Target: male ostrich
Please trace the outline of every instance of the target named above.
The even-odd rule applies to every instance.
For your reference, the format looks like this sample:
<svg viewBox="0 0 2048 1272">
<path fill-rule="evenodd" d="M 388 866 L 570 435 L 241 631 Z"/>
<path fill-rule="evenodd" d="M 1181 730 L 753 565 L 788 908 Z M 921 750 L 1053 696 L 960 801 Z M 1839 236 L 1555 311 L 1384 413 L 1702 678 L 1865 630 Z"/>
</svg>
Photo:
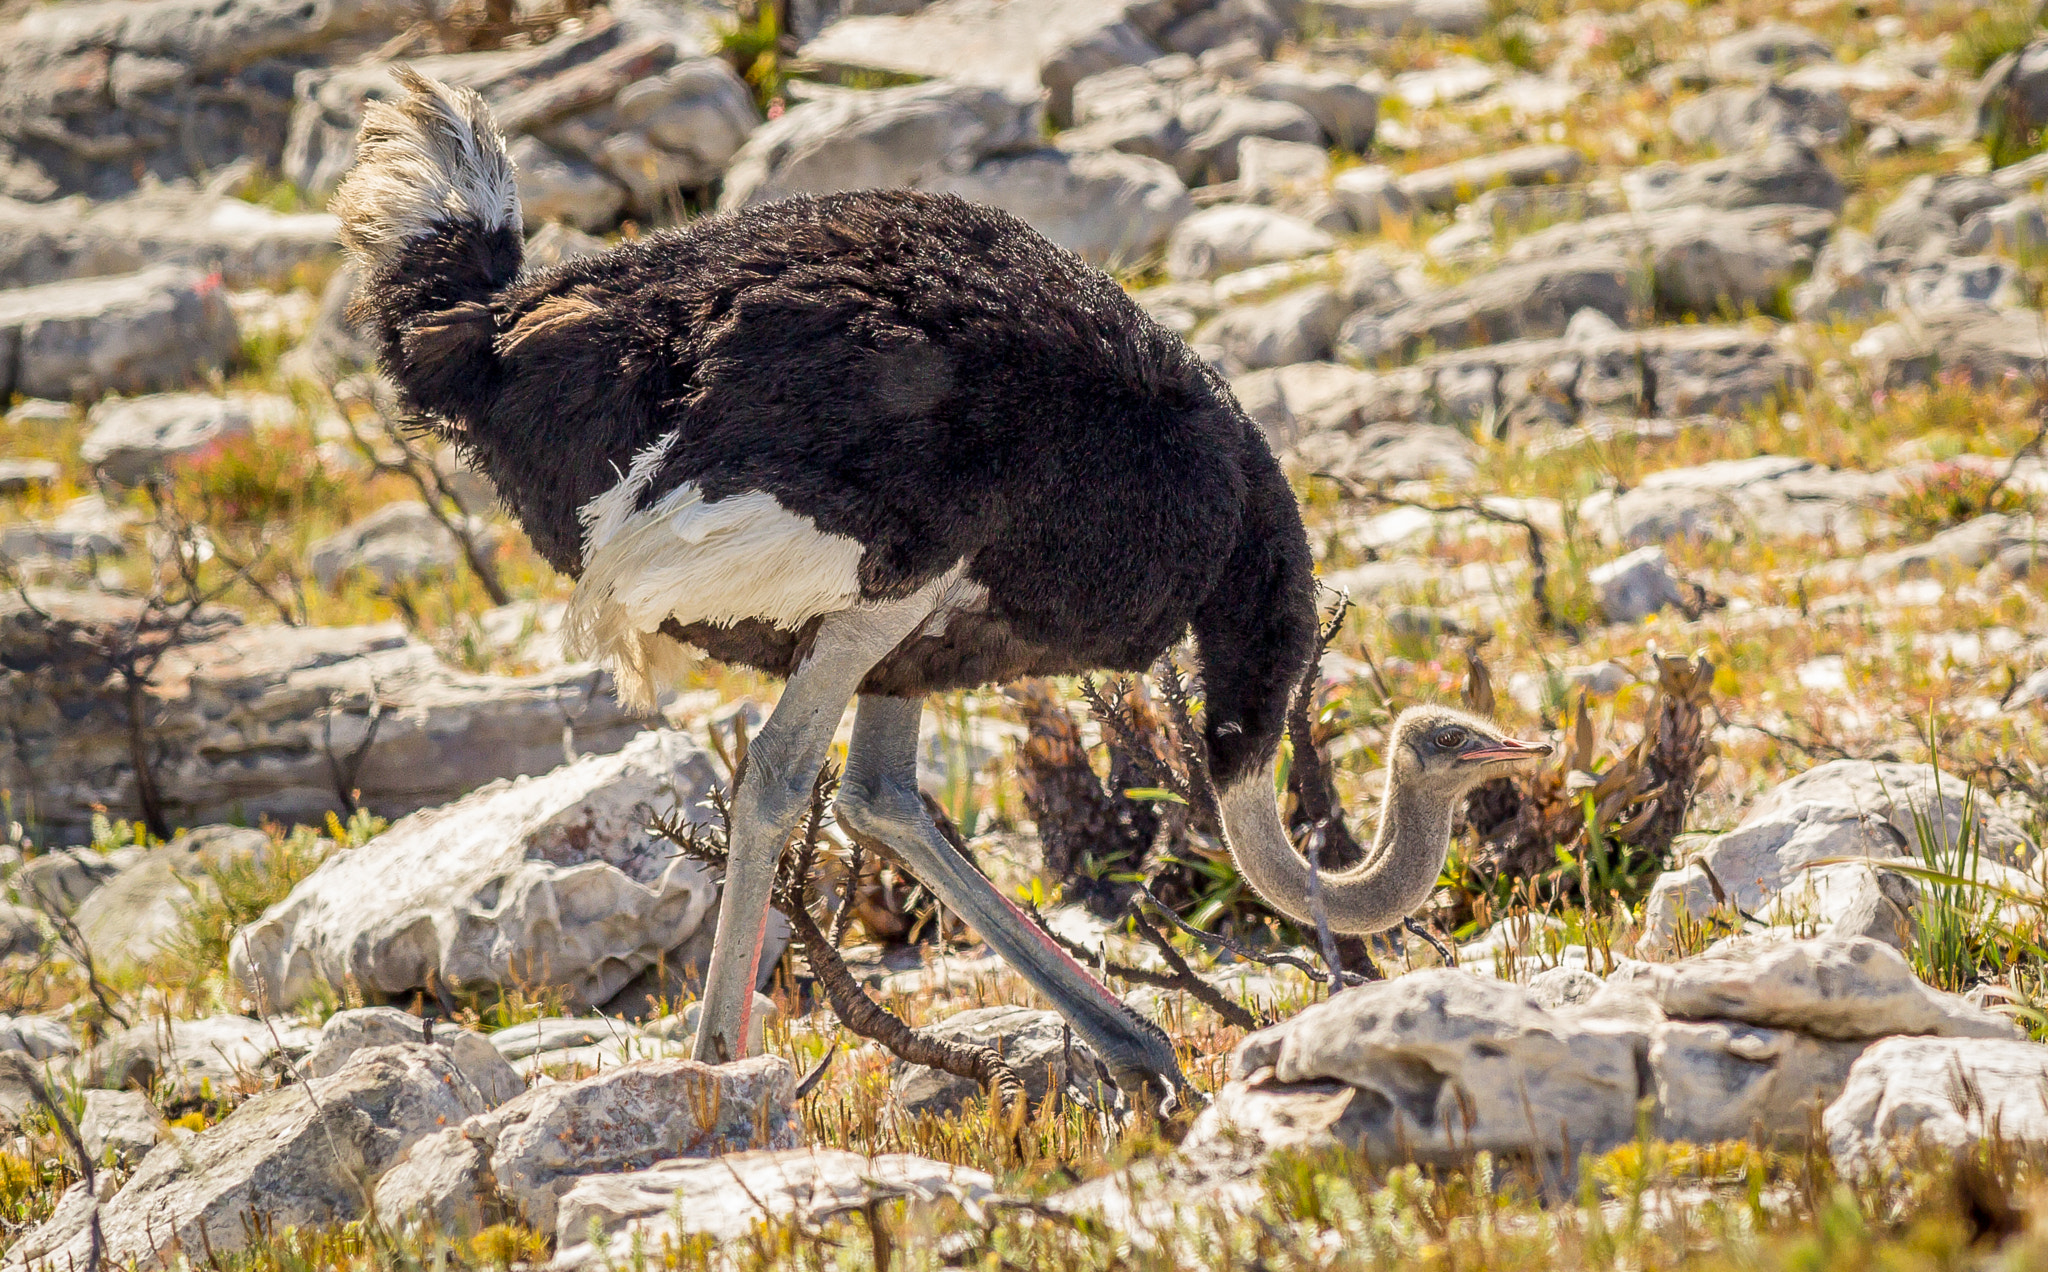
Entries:
<svg viewBox="0 0 2048 1272">
<path fill-rule="evenodd" d="M 799 198 L 718 216 L 539 272 L 521 274 L 521 222 L 511 164 L 480 97 L 401 70 L 402 98 L 367 108 L 356 163 L 332 201 L 362 276 L 354 314 L 377 338 L 384 368 L 413 406 L 487 474 L 551 565 L 578 579 L 566 626 L 571 650 L 609 665 L 625 697 L 645 705 L 690 647 L 788 680 L 735 785 L 729 864 L 694 1054 L 712 1062 L 742 1054 L 775 865 L 850 699 L 859 700 L 837 808 L 846 823 L 883 843 L 1057 1007 L 1127 1086 L 1170 1099 L 1186 1089 L 1170 1041 L 1059 949 L 940 836 L 919 802 L 914 761 L 922 696 L 1026 676 L 1144 668 L 1191 630 L 1201 654 L 1208 745 L 1226 839 L 1242 873 L 1276 910 L 1307 921 L 1311 878 L 1279 819 L 1272 775 L 1287 704 L 1315 645 L 1310 551 L 1292 494 L 1272 454 L 1219 378 L 1102 275 L 1006 214 L 951 197 L 896 191 Z M 1396 723 L 1381 833 L 1363 865 L 1320 879 L 1323 912 L 1334 930 L 1367 934 L 1399 924 L 1427 896 L 1445 857 L 1452 807 L 1493 765 L 1541 753 L 1460 712 L 1420 707 Z"/>
</svg>

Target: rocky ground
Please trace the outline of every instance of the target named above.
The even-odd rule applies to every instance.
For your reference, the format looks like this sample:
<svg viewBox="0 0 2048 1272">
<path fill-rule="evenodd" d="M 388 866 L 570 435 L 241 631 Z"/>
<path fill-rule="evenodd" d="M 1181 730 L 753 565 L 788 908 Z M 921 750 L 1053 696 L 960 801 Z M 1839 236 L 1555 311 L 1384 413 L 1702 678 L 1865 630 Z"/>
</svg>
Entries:
<svg viewBox="0 0 2048 1272">
<path fill-rule="evenodd" d="M 2033 1268 L 2048 1260 L 2048 771 L 2048 320 L 2048 34 L 2026 4 L 1492 3 L 1481 0 L 800 0 L 739 13 L 672 0 L 557 7 L 115 0 L 0 7 L 0 957 L 0 1234 L 6 1267 L 640 1266 Z M 1331 996 L 1317 940 L 1266 917 L 1073 682 L 933 703 L 925 785 L 989 868 L 1176 1037 L 1207 1106 L 1164 1124 L 1135 1113 L 1025 985 L 890 873 L 845 887 L 850 848 L 827 826 L 818 910 L 861 986 L 912 1024 L 1001 1050 L 1030 1096 L 1013 1109 L 846 1030 L 780 922 L 757 1056 L 716 1070 L 685 1060 L 718 879 L 649 826 L 651 814 L 702 820 L 775 687 L 707 665 L 646 717 L 559 649 L 564 595 L 480 478 L 405 430 L 343 312 L 352 285 L 322 206 L 397 61 L 478 89 L 511 137 L 535 262 L 788 193 L 903 184 L 999 204 L 1104 269 L 1219 368 L 1293 473 L 1326 586 L 1352 601 L 1323 658 L 1310 729 L 1353 828 L 1372 825 L 1386 722 L 1413 700 L 1462 700 L 1560 745 L 1553 765 L 1469 807 L 1427 923 L 1455 961 L 1406 936 L 1339 954 L 1386 975 Z M 1192 994 L 1124 913 L 1119 870 L 1142 872 L 1184 918 L 1244 944 L 1173 938 L 1212 993 Z M 1116 700 L 1165 739 L 1170 695 L 1159 680 Z"/>
</svg>

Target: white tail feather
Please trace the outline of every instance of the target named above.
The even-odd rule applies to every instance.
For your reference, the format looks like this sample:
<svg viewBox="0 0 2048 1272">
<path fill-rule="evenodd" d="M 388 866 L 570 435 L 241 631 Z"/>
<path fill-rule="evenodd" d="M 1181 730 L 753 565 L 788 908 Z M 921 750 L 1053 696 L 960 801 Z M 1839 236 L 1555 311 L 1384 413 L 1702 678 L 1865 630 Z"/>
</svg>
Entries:
<svg viewBox="0 0 2048 1272">
<path fill-rule="evenodd" d="M 341 242 L 370 267 L 388 260 L 402 248 L 448 222 L 472 222 L 485 231 L 519 225 L 520 215 L 514 169 L 487 105 L 473 90 L 445 85 L 402 66 L 394 72 L 405 95 L 395 100 L 371 102 L 365 110 L 355 163 L 329 203 L 341 223 Z"/>
</svg>

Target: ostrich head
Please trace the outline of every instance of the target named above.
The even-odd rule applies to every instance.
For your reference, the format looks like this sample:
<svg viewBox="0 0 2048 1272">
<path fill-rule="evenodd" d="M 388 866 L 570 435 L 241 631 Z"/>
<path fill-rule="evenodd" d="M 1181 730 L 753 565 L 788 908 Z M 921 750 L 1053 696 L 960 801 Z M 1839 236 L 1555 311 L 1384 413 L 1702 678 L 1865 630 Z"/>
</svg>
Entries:
<svg viewBox="0 0 2048 1272">
<path fill-rule="evenodd" d="M 1446 861 L 1453 819 L 1470 789 L 1513 766 L 1551 753 L 1548 744 L 1520 742 L 1483 718 L 1443 705 L 1413 706 L 1396 719 L 1388 737 L 1386 781 L 1379 828 L 1366 859 L 1350 869 L 1321 875 L 1312 890 L 1307 863 L 1288 840 L 1278 816 L 1270 776 L 1259 771 L 1222 790 L 1220 802 L 1225 837 L 1242 874 L 1271 906 L 1300 922 L 1313 921 L 1311 897 L 1319 888 L 1328 925 L 1337 932 L 1369 935 L 1398 925 L 1426 901 Z"/>
<path fill-rule="evenodd" d="M 1479 784 L 1499 775 L 1500 770 L 1549 754 L 1548 744 L 1530 744 L 1509 737 L 1489 721 L 1466 712 L 1435 704 L 1413 707 L 1402 713 L 1394 725 L 1389 746 L 1389 793 L 1399 784 L 1449 805 Z"/>
</svg>

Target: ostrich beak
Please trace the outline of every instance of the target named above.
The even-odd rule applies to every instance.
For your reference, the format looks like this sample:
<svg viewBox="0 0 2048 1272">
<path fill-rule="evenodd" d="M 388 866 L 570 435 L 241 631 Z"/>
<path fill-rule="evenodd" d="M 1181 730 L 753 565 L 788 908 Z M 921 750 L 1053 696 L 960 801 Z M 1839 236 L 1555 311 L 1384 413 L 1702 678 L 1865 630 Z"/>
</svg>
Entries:
<svg viewBox="0 0 2048 1272">
<path fill-rule="evenodd" d="M 1550 754 L 1553 748 L 1548 743 L 1529 743 L 1514 739 L 1502 739 L 1492 744 L 1463 752 L 1459 757 L 1462 762 L 1480 764 L 1516 761 L 1541 757 Z"/>
</svg>

